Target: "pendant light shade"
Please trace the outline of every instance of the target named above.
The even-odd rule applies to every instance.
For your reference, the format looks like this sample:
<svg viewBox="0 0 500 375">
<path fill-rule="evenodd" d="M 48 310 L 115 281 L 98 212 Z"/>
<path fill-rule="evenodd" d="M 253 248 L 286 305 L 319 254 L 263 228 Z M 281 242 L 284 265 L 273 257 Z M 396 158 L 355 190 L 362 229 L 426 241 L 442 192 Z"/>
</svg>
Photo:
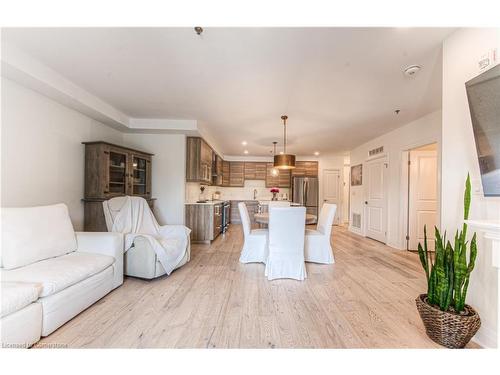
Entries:
<svg viewBox="0 0 500 375">
<path fill-rule="evenodd" d="M 274 156 L 274 167 L 278 169 L 286 170 L 295 168 L 295 155 L 287 154 L 280 154 Z"/>
<path fill-rule="evenodd" d="M 290 169 L 294 169 L 295 167 L 295 155 L 289 154 L 286 153 L 286 121 L 288 117 L 288 116 L 284 115 L 280 117 L 283 121 L 284 129 L 284 145 L 283 154 L 275 154 L 274 157 L 274 167 L 278 169 L 288 170 Z"/>
</svg>

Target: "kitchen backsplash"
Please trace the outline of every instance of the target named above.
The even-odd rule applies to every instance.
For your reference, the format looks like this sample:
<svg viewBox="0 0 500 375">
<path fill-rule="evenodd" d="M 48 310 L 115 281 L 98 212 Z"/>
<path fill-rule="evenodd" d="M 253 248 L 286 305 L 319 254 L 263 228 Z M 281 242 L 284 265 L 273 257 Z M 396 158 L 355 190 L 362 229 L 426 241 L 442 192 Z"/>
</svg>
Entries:
<svg viewBox="0 0 500 375">
<path fill-rule="evenodd" d="M 213 193 L 217 191 L 220 193 L 220 199 L 225 200 L 252 200 L 255 188 L 257 191 L 256 198 L 259 200 L 269 200 L 273 197 L 270 192 L 270 188 L 265 187 L 265 181 L 261 180 L 246 180 L 244 187 L 230 187 L 210 186 L 206 186 L 203 194 L 205 199 L 212 199 Z M 186 183 L 186 202 L 194 202 L 200 199 L 200 183 Z M 290 199 L 290 189 L 286 188 L 280 188 L 279 190 L 278 199 L 282 199 L 285 192 Z"/>
</svg>

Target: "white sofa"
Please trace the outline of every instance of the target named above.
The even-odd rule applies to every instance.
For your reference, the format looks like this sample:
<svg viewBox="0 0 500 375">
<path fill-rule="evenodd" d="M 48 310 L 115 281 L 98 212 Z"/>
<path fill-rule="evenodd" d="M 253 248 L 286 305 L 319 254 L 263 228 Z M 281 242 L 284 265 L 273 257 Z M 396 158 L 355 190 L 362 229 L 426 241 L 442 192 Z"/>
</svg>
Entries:
<svg viewBox="0 0 500 375">
<path fill-rule="evenodd" d="M 30 346 L 42 336 L 47 336 L 69 320 L 123 283 L 123 235 L 116 233 L 98 233 L 74 232 L 66 204 L 23 208 L 2 208 L 2 243 L 1 266 L 2 310 L 0 323 L 2 346 Z"/>
</svg>

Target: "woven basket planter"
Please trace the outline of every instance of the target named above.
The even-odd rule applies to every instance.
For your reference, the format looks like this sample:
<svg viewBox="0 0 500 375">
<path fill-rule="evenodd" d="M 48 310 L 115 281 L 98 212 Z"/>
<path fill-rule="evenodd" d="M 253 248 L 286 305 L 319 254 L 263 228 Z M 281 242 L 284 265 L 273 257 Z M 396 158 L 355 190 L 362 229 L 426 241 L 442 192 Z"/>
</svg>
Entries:
<svg viewBox="0 0 500 375">
<path fill-rule="evenodd" d="M 463 348 L 470 340 L 478 330 L 481 324 L 479 315 L 471 306 L 465 305 L 464 314 L 457 314 L 450 312 L 441 311 L 440 309 L 428 304 L 426 294 L 423 294 L 416 298 L 416 305 L 421 318 L 423 322 L 428 336 L 434 341 L 439 344 L 449 348 Z"/>
</svg>

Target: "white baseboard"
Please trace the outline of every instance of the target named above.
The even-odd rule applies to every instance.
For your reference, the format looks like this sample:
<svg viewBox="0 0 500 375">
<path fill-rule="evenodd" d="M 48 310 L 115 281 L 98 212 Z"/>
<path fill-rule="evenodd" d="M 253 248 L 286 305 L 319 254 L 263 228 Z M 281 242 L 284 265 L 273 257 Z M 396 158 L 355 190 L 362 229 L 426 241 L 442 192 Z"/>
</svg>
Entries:
<svg viewBox="0 0 500 375">
<path fill-rule="evenodd" d="M 494 349 L 498 348 L 497 337 L 495 330 L 489 327 L 483 325 L 471 340 L 479 345 L 483 348 L 488 349 Z"/>
<path fill-rule="evenodd" d="M 357 228 L 355 228 L 350 225 L 348 226 L 348 230 L 356 234 L 361 235 L 362 235 L 361 230 Z"/>
</svg>

